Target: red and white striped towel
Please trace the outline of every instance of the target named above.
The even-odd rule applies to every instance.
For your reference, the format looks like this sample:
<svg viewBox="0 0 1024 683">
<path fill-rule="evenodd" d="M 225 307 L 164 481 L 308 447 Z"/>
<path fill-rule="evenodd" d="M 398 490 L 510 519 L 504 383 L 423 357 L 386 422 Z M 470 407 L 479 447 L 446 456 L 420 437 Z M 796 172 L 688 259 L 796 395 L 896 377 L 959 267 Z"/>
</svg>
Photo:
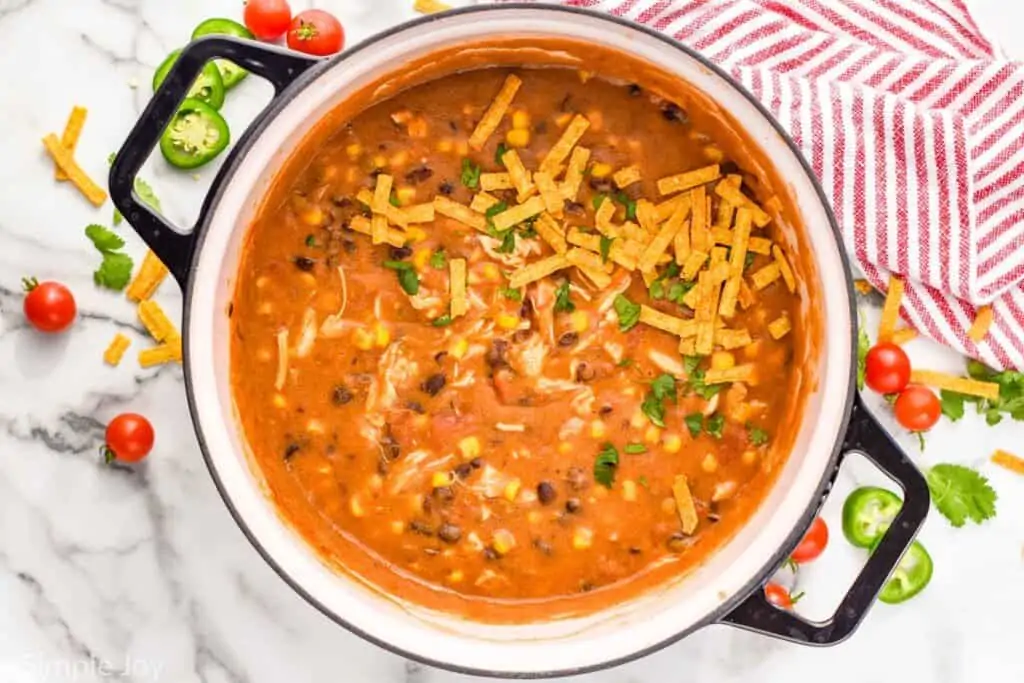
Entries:
<svg viewBox="0 0 1024 683">
<path fill-rule="evenodd" d="M 793 136 L 829 194 L 848 249 L 871 282 L 884 290 L 890 271 L 907 278 L 902 317 L 922 333 L 999 368 L 1024 368 L 1024 63 L 1007 61 L 982 34 L 961 0 L 571 0 L 565 4 L 599 9 L 655 28 L 694 48 L 723 67 L 759 98 Z M 995 316 L 987 338 L 977 345 L 967 337 L 977 306 L 991 303 Z"/>
</svg>

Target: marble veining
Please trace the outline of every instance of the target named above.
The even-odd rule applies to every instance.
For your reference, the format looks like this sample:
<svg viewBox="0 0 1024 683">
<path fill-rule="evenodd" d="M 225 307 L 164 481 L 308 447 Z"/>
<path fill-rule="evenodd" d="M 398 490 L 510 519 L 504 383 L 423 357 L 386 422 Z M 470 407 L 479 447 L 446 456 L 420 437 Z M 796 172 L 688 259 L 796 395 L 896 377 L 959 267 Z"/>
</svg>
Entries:
<svg viewBox="0 0 1024 683">
<path fill-rule="evenodd" d="M 0 682 L 15 683 L 121 681 L 175 683 L 447 683 L 463 677 L 409 662 L 363 642 L 330 622 L 296 596 L 259 558 L 232 521 L 206 473 L 187 413 L 180 368 L 140 370 L 132 358 L 146 342 L 133 308 L 124 298 L 95 288 L 90 279 L 98 257 L 82 231 L 91 222 L 110 224 L 110 205 L 95 211 L 67 186 L 56 184 L 38 139 L 61 128 L 73 103 L 91 110 L 77 157 L 93 177 L 105 177 L 107 155 L 119 145 L 149 96 L 152 71 L 169 51 L 186 41 L 194 25 L 207 16 L 239 16 L 242 3 L 232 0 L 0 0 L 0 116 L 3 126 L 0 172 L 0 602 Z M 895 680 L 959 683 L 1024 681 L 1019 615 L 1024 605 L 1024 480 L 984 463 L 995 447 L 1024 451 L 1024 424 L 989 428 L 971 415 L 956 426 L 945 422 L 931 434 L 922 454 L 913 438 L 899 437 L 922 466 L 947 461 L 981 466 L 1000 492 L 1000 515 L 986 526 L 955 530 L 933 513 L 921 536 L 937 562 L 933 585 L 917 599 L 901 607 L 878 606 L 850 642 L 827 651 L 804 648 L 714 625 L 644 660 L 585 678 L 612 683 L 818 681 L 825 675 L 834 683 L 871 683 Z M 828 553 L 801 575 L 804 614 L 823 618 L 841 597 L 863 558 L 840 539 L 838 515 L 844 495 L 859 482 L 881 480 L 865 463 L 848 462 L 824 511 L 834 533 Z M 20 278 L 27 275 L 64 280 L 76 294 L 82 318 L 68 335 L 45 340 L 27 328 L 21 314 Z M 126 408 L 151 417 L 159 437 L 156 451 L 141 468 L 104 467 L 98 454 L 106 420 Z M 215 168 L 204 169 L 195 177 L 177 174 L 158 160 L 144 170 L 172 221 L 191 224 Z M 324 0 L 316 4 L 337 12 L 347 28 L 349 44 L 412 16 L 411 0 Z M 974 0 L 981 21 L 1011 54 L 1024 52 L 1009 40 L 1024 26 L 1024 8 L 992 0 Z M 225 111 L 237 132 L 269 98 L 270 88 L 252 78 L 231 96 Z M 116 370 L 101 364 L 102 349 L 117 330 L 133 339 L 128 361 Z M 922 365 L 954 369 L 961 360 L 921 340 L 910 347 Z M 168 281 L 157 297 L 172 316 L 180 316 L 182 294 Z M 141 257 L 144 247 L 127 226 L 119 228 L 133 255 Z M 888 428 L 894 426 L 877 400 L 870 399 Z M 871 322 L 877 320 L 877 302 L 864 301 Z"/>
</svg>

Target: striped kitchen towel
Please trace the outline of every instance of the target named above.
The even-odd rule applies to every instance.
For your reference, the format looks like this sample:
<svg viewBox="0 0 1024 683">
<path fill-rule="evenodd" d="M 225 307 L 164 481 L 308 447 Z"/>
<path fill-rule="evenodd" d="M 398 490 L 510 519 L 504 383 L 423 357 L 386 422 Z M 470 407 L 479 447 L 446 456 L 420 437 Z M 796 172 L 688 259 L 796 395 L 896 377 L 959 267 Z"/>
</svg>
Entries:
<svg viewBox="0 0 1024 683">
<path fill-rule="evenodd" d="M 962 0 L 571 0 L 565 4 L 602 10 L 656 28 L 707 55 L 752 91 L 791 133 L 830 196 L 849 251 L 873 285 L 885 291 L 890 272 L 907 279 L 902 317 L 920 332 L 998 368 L 1024 368 L 1024 63 L 1008 61 L 981 33 Z M 990 304 L 995 318 L 986 337 L 977 344 L 966 335 L 979 307 Z"/>
</svg>

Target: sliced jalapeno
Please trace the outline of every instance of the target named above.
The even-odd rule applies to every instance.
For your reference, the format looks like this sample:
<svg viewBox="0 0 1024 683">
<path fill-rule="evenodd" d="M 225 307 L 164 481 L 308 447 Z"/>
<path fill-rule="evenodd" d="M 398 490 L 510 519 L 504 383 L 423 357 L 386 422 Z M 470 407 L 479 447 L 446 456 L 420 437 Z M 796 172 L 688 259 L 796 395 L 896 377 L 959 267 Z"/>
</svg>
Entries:
<svg viewBox="0 0 1024 683">
<path fill-rule="evenodd" d="M 862 487 L 855 490 L 846 500 L 843 507 L 842 520 L 843 533 L 849 542 L 856 547 L 871 548 L 882 536 L 892 523 L 902 506 L 902 500 L 895 494 L 885 489 L 874 487 Z"/>
<path fill-rule="evenodd" d="M 193 99 L 185 99 L 160 138 L 160 148 L 164 157 L 173 166 L 184 169 L 193 169 L 208 163 L 227 147 L 230 141 L 230 132 L 227 124 L 221 115 L 206 103 Z"/>
<path fill-rule="evenodd" d="M 915 541 L 906 552 L 894 571 L 892 576 L 884 586 L 879 595 L 880 600 L 888 604 L 897 604 L 909 600 L 921 592 L 931 580 L 933 572 L 933 563 L 931 557 L 922 544 Z"/>
<path fill-rule="evenodd" d="M 197 26 L 192 34 L 192 40 L 209 35 L 226 35 L 244 38 L 252 40 L 254 36 L 246 27 L 232 20 L 224 18 L 212 18 L 204 21 Z M 247 77 L 249 72 L 229 60 L 223 59 L 217 59 L 213 61 L 221 75 L 225 90 L 230 90 Z"/>
<path fill-rule="evenodd" d="M 214 62 L 207 63 L 192 85 L 187 95 L 188 98 L 203 101 L 215 109 L 219 109 L 223 105 L 225 97 L 225 86 L 219 70 Z M 181 50 L 175 50 L 168 56 L 155 72 L 153 80 L 153 90 L 157 90 L 164 80 L 178 58 Z"/>
</svg>

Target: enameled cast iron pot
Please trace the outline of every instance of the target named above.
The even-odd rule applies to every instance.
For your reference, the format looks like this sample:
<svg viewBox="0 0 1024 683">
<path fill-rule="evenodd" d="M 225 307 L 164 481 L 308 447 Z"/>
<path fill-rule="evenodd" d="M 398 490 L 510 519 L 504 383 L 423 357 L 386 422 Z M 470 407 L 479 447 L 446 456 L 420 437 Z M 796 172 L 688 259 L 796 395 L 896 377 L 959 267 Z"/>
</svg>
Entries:
<svg viewBox="0 0 1024 683">
<path fill-rule="evenodd" d="M 120 150 L 111 170 L 110 191 L 116 206 L 170 270 L 185 292 L 184 369 L 190 410 L 210 473 L 234 518 L 258 551 L 289 585 L 328 617 L 364 638 L 407 657 L 452 670 L 496 676 L 535 677 L 580 673 L 611 666 L 652 652 L 710 623 L 725 623 L 801 643 L 824 645 L 841 641 L 855 630 L 924 520 L 930 499 L 922 475 L 866 412 L 855 390 L 856 319 L 850 273 L 834 218 L 812 172 L 789 137 L 748 92 L 704 57 L 663 35 L 615 18 L 579 10 L 537 5 L 504 5 L 462 10 L 421 19 L 376 36 L 338 56 L 321 61 L 255 43 L 217 37 L 205 38 L 187 47 Z M 788 182 L 815 260 L 817 282 L 807 283 L 821 294 L 823 336 L 815 376 L 793 451 L 768 496 L 741 531 L 686 578 L 587 617 L 511 626 L 477 624 L 402 603 L 326 566 L 309 546 L 280 518 L 247 458 L 244 441 L 233 412 L 229 374 L 229 307 L 245 233 L 274 176 L 311 127 L 350 94 L 414 59 L 458 44 L 508 36 L 558 37 L 597 44 L 633 55 L 692 84 L 730 113 Z M 238 142 L 214 182 L 193 230 L 180 230 L 145 206 L 133 192 L 133 180 L 202 65 L 212 58 L 228 58 L 273 83 L 277 96 Z M 902 487 L 906 503 L 831 618 L 816 624 L 768 605 L 760 588 L 800 540 L 827 495 L 842 459 L 851 452 L 863 453 Z"/>
</svg>

